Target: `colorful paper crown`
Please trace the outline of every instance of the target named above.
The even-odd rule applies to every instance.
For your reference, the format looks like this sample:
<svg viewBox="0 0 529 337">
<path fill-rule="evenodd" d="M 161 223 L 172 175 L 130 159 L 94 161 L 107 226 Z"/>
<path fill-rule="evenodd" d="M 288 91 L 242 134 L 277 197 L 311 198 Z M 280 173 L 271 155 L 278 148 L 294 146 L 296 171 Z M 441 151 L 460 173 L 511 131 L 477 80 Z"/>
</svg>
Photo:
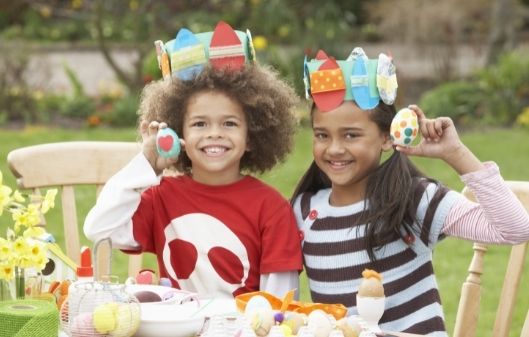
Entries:
<svg viewBox="0 0 529 337">
<path fill-rule="evenodd" d="M 306 56 L 304 62 L 304 80 L 307 99 L 311 97 L 320 111 L 326 112 L 336 108 L 347 100 L 354 100 L 361 109 L 365 110 L 375 108 L 381 99 L 385 104 L 394 104 L 397 89 L 396 70 L 391 57 L 381 53 L 377 59 L 368 59 L 362 48 L 356 47 L 346 60 L 336 60 L 320 50 L 317 54 L 315 59 L 308 61 Z"/>
<path fill-rule="evenodd" d="M 252 41 L 251 34 L 248 29 L 245 33 L 241 31 L 234 31 L 231 26 L 226 23 L 221 21 L 217 25 L 214 31 L 196 34 L 185 28 L 180 29 L 174 39 L 164 43 L 159 40 L 154 42 L 156 48 L 158 63 L 164 79 L 175 77 L 181 80 L 191 80 L 197 76 L 208 62 L 216 69 L 221 69 L 226 68 L 236 70 L 242 69 L 246 61 L 250 62 L 254 62 L 255 58 L 255 52 Z"/>
</svg>

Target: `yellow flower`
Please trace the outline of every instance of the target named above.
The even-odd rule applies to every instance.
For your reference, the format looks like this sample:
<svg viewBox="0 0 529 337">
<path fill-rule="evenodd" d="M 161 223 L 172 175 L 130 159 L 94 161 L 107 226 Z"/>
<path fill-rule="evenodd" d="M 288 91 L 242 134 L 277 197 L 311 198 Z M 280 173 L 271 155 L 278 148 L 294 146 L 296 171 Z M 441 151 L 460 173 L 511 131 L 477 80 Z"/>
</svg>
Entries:
<svg viewBox="0 0 529 337">
<path fill-rule="evenodd" d="M 10 212 L 13 222 L 13 228 L 7 227 L 5 238 L 0 237 L 0 280 L 9 280 L 14 277 L 15 269 L 35 268 L 37 271 L 41 271 L 45 266 L 48 261 L 46 254 L 46 248 L 45 244 L 37 239 L 45 233 L 44 227 L 40 226 L 42 216 L 51 208 L 55 206 L 54 200 L 57 194 L 57 189 L 48 190 L 43 198 L 41 195 L 31 195 L 27 199 L 17 190 L 14 191 L 7 186 L 3 185 L 3 178 L 1 170 L 0 172 L 0 217 L 4 211 Z"/>
<path fill-rule="evenodd" d="M 4 257 L 7 257 L 11 252 L 11 245 L 10 241 L 0 237 L 0 255 Z"/>
<path fill-rule="evenodd" d="M 9 187 L 2 185 L 0 187 L 0 215 L 2 215 L 3 211 L 4 208 L 11 203 L 12 199 L 10 196 L 12 191 Z"/>
<path fill-rule="evenodd" d="M 25 199 L 23 195 L 17 190 L 15 190 L 12 196 L 14 201 L 21 203 L 25 202 Z"/>
<path fill-rule="evenodd" d="M 29 246 L 28 243 L 24 237 L 18 237 L 15 241 L 13 246 L 15 254 L 16 254 L 19 256 L 26 255 L 29 250 Z"/>
<path fill-rule="evenodd" d="M 42 203 L 41 212 L 44 214 L 46 214 L 50 208 L 54 208 L 55 204 L 55 198 L 57 194 L 58 190 L 56 189 L 51 189 L 47 191 L 47 192 Z"/>
<path fill-rule="evenodd" d="M 11 280 L 14 276 L 14 264 L 12 263 L 0 263 L 0 279 Z"/>
<path fill-rule="evenodd" d="M 256 50 L 261 50 L 266 49 L 268 44 L 267 40 L 264 36 L 258 35 L 259 36 L 255 36 L 252 40 L 253 40 L 253 44 Z"/>
</svg>

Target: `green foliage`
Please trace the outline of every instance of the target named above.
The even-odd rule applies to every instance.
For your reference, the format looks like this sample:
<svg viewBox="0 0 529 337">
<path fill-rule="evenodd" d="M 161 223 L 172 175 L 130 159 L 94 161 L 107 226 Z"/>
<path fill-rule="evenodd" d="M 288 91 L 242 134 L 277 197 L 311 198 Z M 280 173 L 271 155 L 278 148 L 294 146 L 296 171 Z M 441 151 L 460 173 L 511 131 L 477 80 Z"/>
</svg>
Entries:
<svg viewBox="0 0 529 337">
<path fill-rule="evenodd" d="M 133 95 L 127 95 L 117 101 L 113 105 L 112 110 L 109 114 L 104 117 L 104 121 L 108 123 L 109 125 L 119 127 L 131 126 L 135 126 L 137 122 L 138 117 L 137 113 L 139 101 L 138 97 Z"/>
<path fill-rule="evenodd" d="M 500 59 L 498 63 L 479 72 L 478 76 L 480 83 L 485 91 L 485 97 L 488 109 L 487 114 L 500 125 L 512 125 L 515 121 L 518 115 L 522 112 L 523 108 L 529 105 L 529 56 L 520 52 L 514 52 L 503 55 Z"/>
<path fill-rule="evenodd" d="M 143 65 L 143 71 L 144 79 L 152 80 L 156 80 L 161 78 L 162 77 L 161 72 L 161 70 L 159 69 L 157 57 L 155 50 L 154 49 L 144 58 Z"/>
<path fill-rule="evenodd" d="M 502 56 L 497 64 L 484 69 L 478 72 L 470 79 L 462 81 L 445 83 L 423 94 L 419 104 L 430 116 L 450 116 L 458 125 L 469 126 L 482 125 L 509 126 L 514 124 L 524 108 L 529 107 L 529 57 L 521 53 L 513 52 Z"/>
<path fill-rule="evenodd" d="M 452 118 L 457 125 L 467 126 L 474 125 L 483 118 L 483 113 L 481 105 L 483 98 L 483 93 L 481 89 L 472 82 L 461 81 L 443 84 L 427 92 L 421 97 L 420 104 L 421 108 L 426 112 L 429 117 L 447 116 Z"/>
</svg>

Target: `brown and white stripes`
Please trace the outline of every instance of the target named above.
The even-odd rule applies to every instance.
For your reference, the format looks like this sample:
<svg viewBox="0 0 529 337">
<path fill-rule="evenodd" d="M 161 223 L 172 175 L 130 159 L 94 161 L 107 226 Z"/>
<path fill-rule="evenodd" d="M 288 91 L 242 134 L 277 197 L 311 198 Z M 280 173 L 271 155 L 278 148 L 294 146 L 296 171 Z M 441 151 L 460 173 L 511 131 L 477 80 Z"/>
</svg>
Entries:
<svg viewBox="0 0 529 337">
<path fill-rule="evenodd" d="M 484 170 L 463 176 L 464 182 L 473 190 L 481 205 L 470 202 L 460 194 L 425 180 L 418 181 L 413 192 L 418 198 L 416 217 L 419 221 L 416 225 L 419 230 L 416 241 L 409 245 L 397 238 L 374 252 L 378 260 L 374 263 L 369 260 L 365 244 L 365 224 L 359 223 L 360 216 L 364 208 L 364 202 L 341 207 L 334 207 L 329 204 L 330 189 L 322 190 L 313 195 L 304 194 L 295 201 L 294 209 L 299 226 L 304 234 L 303 250 L 305 266 L 313 302 L 342 303 L 350 309 L 350 314 L 356 314 L 356 293 L 361 280 L 361 273 L 366 267 L 382 272 L 386 297 L 386 309 L 380 323 L 383 329 L 446 337 L 442 308 L 432 265 L 432 251 L 436 243 L 447 235 L 453 235 L 471 240 L 481 239 L 486 242 L 511 243 L 515 240 L 529 240 L 529 217 L 504 183 L 495 164 L 488 164 Z M 495 206 L 498 202 L 502 205 L 500 210 Z"/>
</svg>

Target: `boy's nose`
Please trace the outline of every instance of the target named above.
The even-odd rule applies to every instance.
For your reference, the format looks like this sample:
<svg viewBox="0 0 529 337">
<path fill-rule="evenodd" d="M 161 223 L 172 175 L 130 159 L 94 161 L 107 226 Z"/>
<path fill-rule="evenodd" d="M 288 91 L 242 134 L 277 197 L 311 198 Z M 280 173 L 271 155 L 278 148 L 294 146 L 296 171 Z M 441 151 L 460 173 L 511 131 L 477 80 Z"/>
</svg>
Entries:
<svg viewBox="0 0 529 337">
<path fill-rule="evenodd" d="M 222 137 L 222 129 L 220 126 L 216 125 L 211 125 L 208 131 L 208 133 L 207 137 L 210 138 L 218 138 Z"/>
</svg>

